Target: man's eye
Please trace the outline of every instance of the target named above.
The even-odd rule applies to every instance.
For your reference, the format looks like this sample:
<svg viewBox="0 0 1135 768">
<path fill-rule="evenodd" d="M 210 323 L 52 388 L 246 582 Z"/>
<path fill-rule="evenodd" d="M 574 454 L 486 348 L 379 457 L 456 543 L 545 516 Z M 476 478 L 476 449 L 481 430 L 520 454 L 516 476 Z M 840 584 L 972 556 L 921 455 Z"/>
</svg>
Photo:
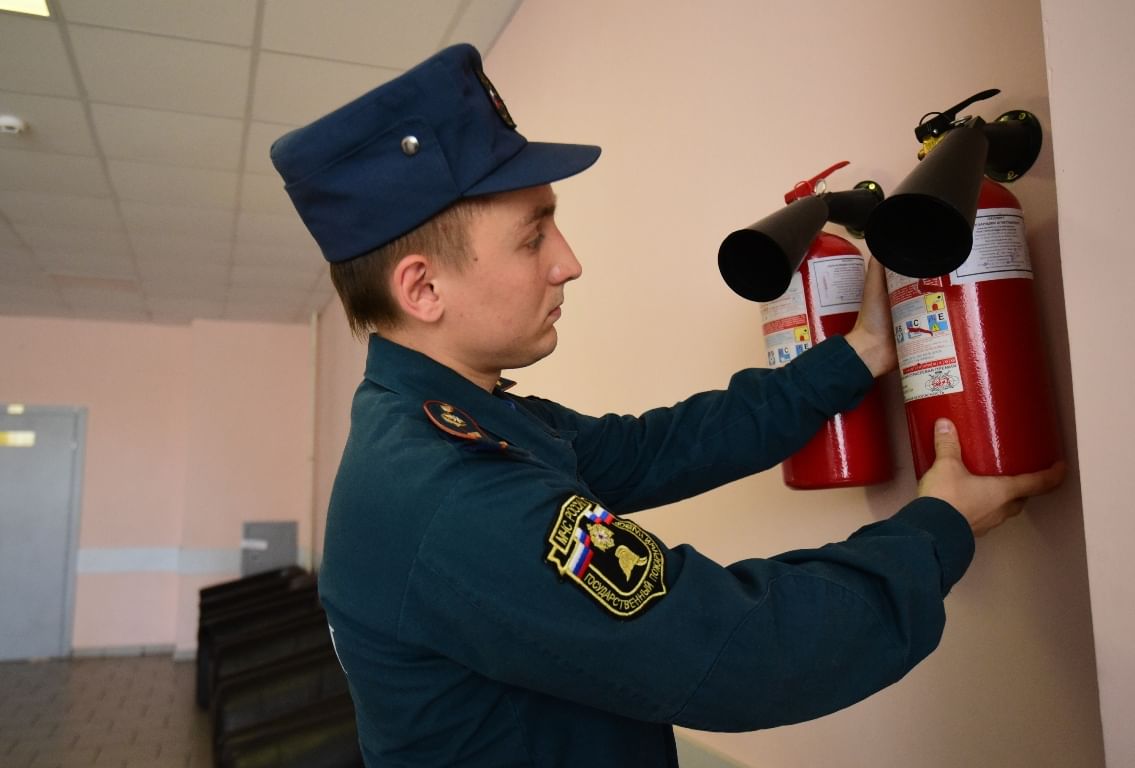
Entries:
<svg viewBox="0 0 1135 768">
<path fill-rule="evenodd" d="M 543 234 L 542 232 L 537 234 L 537 236 L 524 245 L 530 250 L 538 250 L 545 238 L 544 232 Z"/>
</svg>

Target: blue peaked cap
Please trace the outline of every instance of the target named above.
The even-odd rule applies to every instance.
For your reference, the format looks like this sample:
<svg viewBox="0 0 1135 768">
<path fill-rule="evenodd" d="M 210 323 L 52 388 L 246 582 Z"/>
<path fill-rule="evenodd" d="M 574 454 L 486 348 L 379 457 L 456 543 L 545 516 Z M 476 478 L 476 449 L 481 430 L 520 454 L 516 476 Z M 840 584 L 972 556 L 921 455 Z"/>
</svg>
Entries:
<svg viewBox="0 0 1135 768">
<path fill-rule="evenodd" d="M 317 120 L 278 139 L 271 147 L 270 156 L 298 213 L 330 263 L 359 257 L 413 230 L 460 199 L 551 183 L 582 171 L 598 160 L 599 146 L 529 142 L 517 129 L 502 99 L 483 72 L 481 58 L 475 47 L 462 43 L 443 50 L 403 74 Z"/>
</svg>

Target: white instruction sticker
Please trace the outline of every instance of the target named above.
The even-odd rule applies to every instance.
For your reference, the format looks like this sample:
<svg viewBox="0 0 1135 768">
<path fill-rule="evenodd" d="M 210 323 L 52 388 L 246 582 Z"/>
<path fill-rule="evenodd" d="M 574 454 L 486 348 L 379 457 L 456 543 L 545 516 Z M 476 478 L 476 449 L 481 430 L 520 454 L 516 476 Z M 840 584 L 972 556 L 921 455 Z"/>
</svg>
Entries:
<svg viewBox="0 0 1135 768">
<path fill-rule="evenodd" d="M 973 233 L 973 248 L 966 260 L 958 269 L 950 273 L 951 282 L 956 285 L 1003 279 L 1021 278 L 1032 279 L 1033 274 L 1025 236 L 1022 210 L 1014 208 L 990 208 L 977 210 Z"/>
<path fill-rule="evenodd" d="M 861 305 L 865 279 L 864 262 L 862 255 L 856 254 L 841 255 L 813 258 L 807 262 L 812 290 L 812 304 L 815 314 L 820 317 L 842 313 L 858 313 Z"/>
<path fill-rule="evenodd" d="M 888 271 L 887 278 L 892 306 L 891 310 L 904 398 L 905 402 L 959 392 L 964 390 L 959 370 L 955 344 L 944 292 L 931 289 L 927 294 L 919 292 L 919 280 L 907 278 Z"/>
<path fill-rule="evenodd" d="M 804 296 L 802 275 L 798 270 L 793 276 L 788 288 L 781 296 L 774 300 L 761 305 L 764 338 L 770 369 L 784 366 L 811 346 L 811 333 L 807 318 L 807 310 Z"/>
</svg>

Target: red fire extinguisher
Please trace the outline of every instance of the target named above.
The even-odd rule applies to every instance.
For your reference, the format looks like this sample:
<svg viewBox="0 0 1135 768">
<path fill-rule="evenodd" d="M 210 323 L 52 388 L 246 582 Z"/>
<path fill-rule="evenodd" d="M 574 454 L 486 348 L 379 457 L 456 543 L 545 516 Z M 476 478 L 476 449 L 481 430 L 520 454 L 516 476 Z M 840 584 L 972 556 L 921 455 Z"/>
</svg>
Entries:
<svg viewBox="0 0 1135 768">
<path fill-rule="evenodd" d="M 947 417 L 956 424 L 962 443 L 963 461 L 971 472 L 981 475 L 1009 475 L 1046 469 L 1060 457 L 1060 442 L 1029 258 L 1022 207 L 1016 197 L 999 183 L 983 177 L 979 191 L 971 254 L 954 270 L 933 278 L 908 277 L 887 269 L 887 281 L 916 476 L 922 477 L 934 461 L 933 426 L 937 418 Z M 1014 172 L 1002 175 L 1002 181 L 1020 175 Z"/>
<path fill-rule="evenodd" d="M 786 291 L 777 300 L 762 303 L 763 333 L 770 367 L 782 366 L 811 346 L 831 336 L 846 334 L 854 326 L 862 300 L 865 272 L 864 256 L 851 242 L 840 236 L 821 231 L 811 242 Z M 835 416 L 801 449 L 781 464 L 784 483 L 793 489 L 819 489 L 877 484 L 891 480 L 893 469 L 885 412 L 877 383 L 855 409 Z M 832 166 L 808 181 L 799 182 L 784 198 L 787 204 L 812 195 L 823 195 L 827 175 L 849 164 L 845 161 Z M 864 182 L 870 189 L 879 190 L 873 182 Z"/>
</svg>

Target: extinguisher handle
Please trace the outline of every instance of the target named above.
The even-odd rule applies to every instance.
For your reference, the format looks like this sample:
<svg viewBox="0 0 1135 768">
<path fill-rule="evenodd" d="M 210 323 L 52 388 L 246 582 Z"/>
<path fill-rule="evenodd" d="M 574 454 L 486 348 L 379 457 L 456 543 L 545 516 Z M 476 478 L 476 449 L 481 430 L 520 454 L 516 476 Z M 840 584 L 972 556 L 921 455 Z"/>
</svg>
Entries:
<svg viewBox="0 0 1135 768">
<path fill-rule="evenodd" d="M 809 179 L 797 182 L 792 189 L 784 194 L 785 203 L 789 204 L 800 199 L 822 193 L 826 188 L 826 178 L 832 173 L 848 165 L 849 161 L 844 160 L 836 163 Z"/>
</svg>

